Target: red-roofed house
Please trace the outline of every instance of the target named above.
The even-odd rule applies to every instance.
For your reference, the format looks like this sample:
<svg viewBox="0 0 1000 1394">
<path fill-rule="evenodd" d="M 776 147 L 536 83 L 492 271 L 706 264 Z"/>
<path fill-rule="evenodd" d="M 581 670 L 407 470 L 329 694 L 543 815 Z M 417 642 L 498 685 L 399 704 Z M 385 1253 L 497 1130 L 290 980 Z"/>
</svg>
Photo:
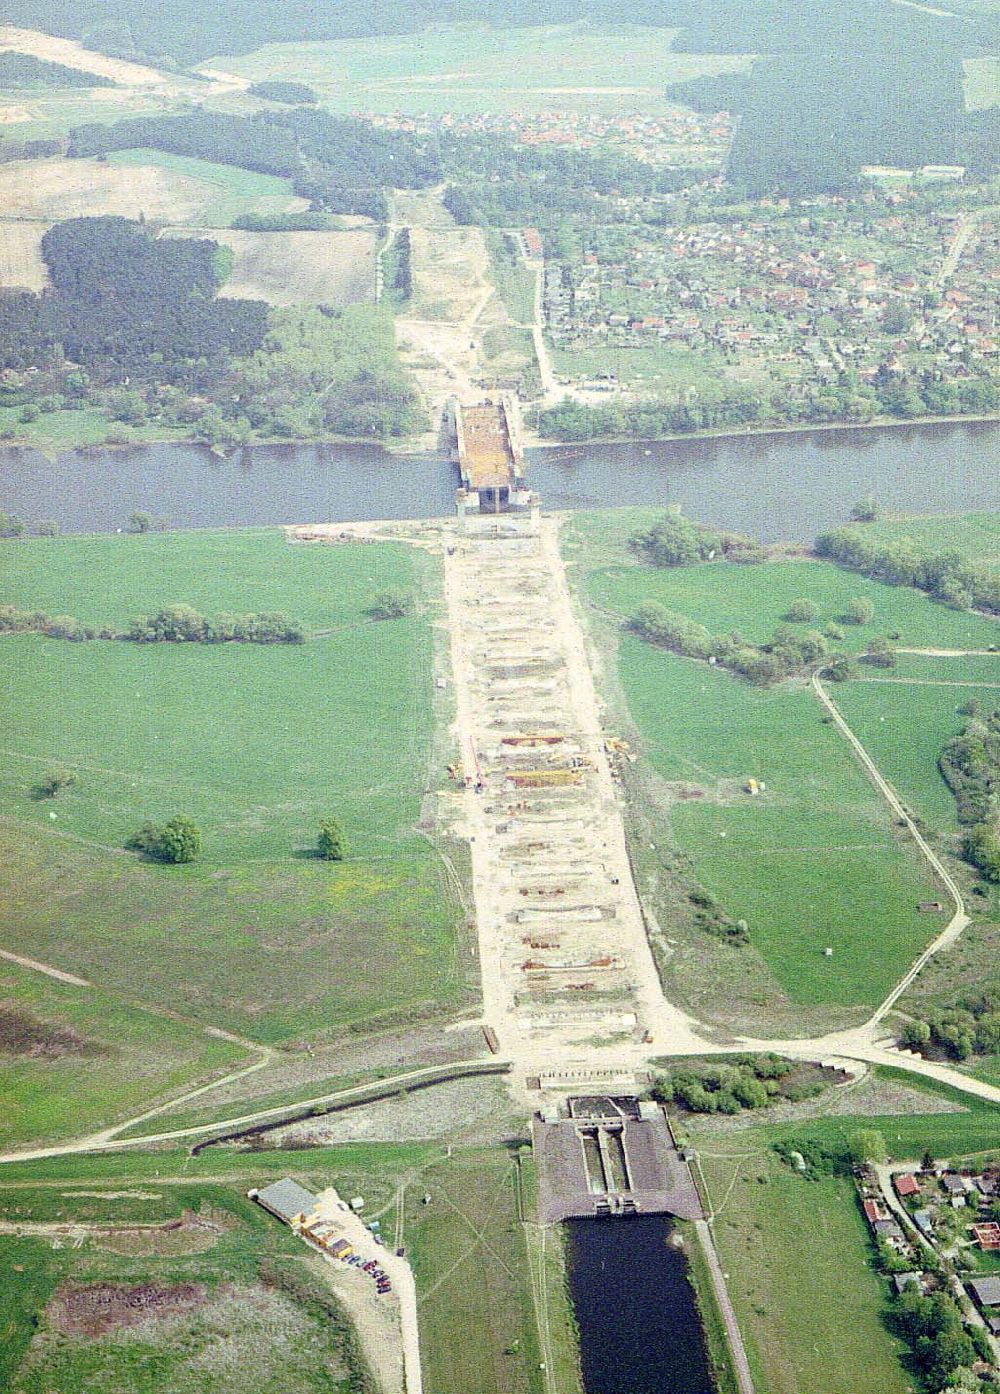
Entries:
<svg viewBox="0 0 1000 1394">
<path fill-rule="evenodd" d="M 976 1224 L 972 1227 L 975 1240 L 983 1250 L 1000 1250 L 1000 1223 L 994 1222 Z"/>
<path fill-rule="evenodd" d="M 915 1177 L 911 1174 L 902 1174 L 895 1177 L 894 1183 L 897 1195 L 902 1198 L 920 1195 L 920 1187 Z"/>
</svg>

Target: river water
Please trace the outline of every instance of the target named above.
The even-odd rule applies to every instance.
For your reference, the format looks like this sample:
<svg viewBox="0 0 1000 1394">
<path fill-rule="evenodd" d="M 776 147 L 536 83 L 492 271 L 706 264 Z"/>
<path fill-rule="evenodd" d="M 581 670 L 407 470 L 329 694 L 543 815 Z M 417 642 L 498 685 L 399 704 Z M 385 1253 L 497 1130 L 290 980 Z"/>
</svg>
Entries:
<svg viewBox="0 0 1000 1394">
<path fill-rule="evenodd" d="M 672 1223 L 662 1215 L 630 1218 L 572 1220 L 567 1223 L 567 1263 L 570 1291 L 580 1334 L 581 1365 L 585 1394 L 716 1394 L 703 1334 L 683 1251 L 671 1244 Z"/>
<path fill-rule="evenodd" d="M 679 504 L 691 517 L 767 540 L 810 541 L 817 532 L 844 519 L 853 500 L 873 492 L 882 507 L 896 511 L 942 512 L 1000 507 L 1000 422 L 784 433 L 646 443 L 604 444 L 528 450 L 527 475 L 549 509 Z M 253 446 L 222 460 L 198 445 L 169 443 L 137 447 L 68 451 L 51 460 L 29 448 L 0 449 L 0 508 L 30 522 L 54 518 L 65 532 L 111 532 L 138 509 L 166 518 L 173 527 L 236 526 L 320 521 L 443 516 L 453 510 L 455 468 L 441 455 L 395 455 L 375 445 L 305 445 Z"/>
</svg>

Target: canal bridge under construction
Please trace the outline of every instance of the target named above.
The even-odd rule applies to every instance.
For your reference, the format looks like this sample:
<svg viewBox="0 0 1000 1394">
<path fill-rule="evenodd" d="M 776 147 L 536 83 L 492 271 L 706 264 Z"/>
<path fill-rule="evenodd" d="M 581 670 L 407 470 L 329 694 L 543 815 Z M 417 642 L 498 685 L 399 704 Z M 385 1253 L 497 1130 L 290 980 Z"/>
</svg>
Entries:
<svg viewBox="0 0 1000 1394">
<path fill-rule="evenodd" d="M 573 1098 L 533 1119 L 533 1147 L 539 1171 L 539 1217 L 542 1223 L 554 1223 L 570 1218 L 648 1214 L 667 1214 L 689 1220 L 701 1219 L 704 1211 L 687 1161 L 677 1147 L 664 1112 L 657 1103 L 629 1097 L 590 1097 Z"/>
</svg>

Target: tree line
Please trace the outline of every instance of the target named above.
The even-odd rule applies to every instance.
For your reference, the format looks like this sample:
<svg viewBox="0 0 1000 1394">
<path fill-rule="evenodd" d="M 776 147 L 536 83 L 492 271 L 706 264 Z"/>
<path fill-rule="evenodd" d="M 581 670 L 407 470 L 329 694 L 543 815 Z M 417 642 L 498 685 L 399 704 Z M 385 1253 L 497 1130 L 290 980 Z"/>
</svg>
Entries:
<svg viewBox="0 0 1000 1394">
<path fill-rule="evenodd" d="M 841 421 L 863 424 L 880 415 L 911 421 L 927 415 L 984 415 L 1000 409 L 1000 389 L 992 376 L 964 379 L 956 383 L 940 383 L 930 372 L 915 381 L 889 378 L 862 386 L 854 373 L 846 372 L 837 385 L 809 388 L 804 396 L 781 389 L 760 393 L 741 387 L 726 388 L 691 401 L 682 398 L 611 402 L 601 406 L 584 405 L 567 399 L 538 413 L 538 426 L 542 435 L 569 442 L 614 438 L 643 439 L 752 426 L 820 424 Z"/>
<path fill-rule="evenodd" d="M 111 626 L 96 626 L 82 623 L 71 615 L 51 616 L 42 611 L 22 611 L 11 605 L 1 605 L 0 610 L 0 634 L 38 633 L 48 637 L 79 642 L 98 640 L 119 640 L 137 643 L 186 643 L 217 644 L 237 642 L 261 644 L 301 644 L 305 642 L 305 632 L 301 622 L 278 612 L 247 614 L 222 614 L 212 620 L 186 604 L 166 606 L 152 614 L 132 620 L 124 631 Z"/>
<path fill-rule="evenodd" d="M 59 88 L 86 88 L 109 87 L 114 85 L 109 78 L 54 62 L 42 60 L 32 55 L 11 51 L 0 53 L 0 88 L 22 89 Z"/>
</svg>

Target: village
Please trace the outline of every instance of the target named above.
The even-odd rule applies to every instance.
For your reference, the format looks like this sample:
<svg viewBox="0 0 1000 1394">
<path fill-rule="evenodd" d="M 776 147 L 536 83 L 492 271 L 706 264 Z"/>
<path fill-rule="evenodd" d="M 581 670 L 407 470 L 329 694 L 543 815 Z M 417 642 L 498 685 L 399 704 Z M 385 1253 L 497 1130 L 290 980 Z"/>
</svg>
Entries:
<svg viewBox="0 0 1000 1394">
<path fill-rule="evenodd" d="M 911 374 L 933 378 L 940 413 L 960 409 L 964 385 L 983 381 L 996 361 L 997 222 L 993 213 L 967 211 L 953 198 L 923 201 L 915 186 L 906 192 L 866 193 L 854 201 L 829 195 L 795 203 L 780 199 L 673 222 L 680 209 L 663 208 L 658 226 L 623 203 L 618 221 L 586 231 L 577 260 L 546 263 L 544 309 L 557 372 L 564 383 L 638 393 L 655 388 L 685 390 L 693 397 L 709 378 L 773 389 L 791 410 L 813 390 L 836 387 L 849 374 L 857 392 L 868 387 L 900 388 L 899 414 L 922 415 L 928 406 L 904 399 Z"/>
<path fill-rule="evenodd" d="M 859 1200 L 877 1252 L 876 1266 L 888 1277 L 897 1302 L 910 1289 L 924 1297 L 940 1292 L 952 1295 L 979 1355 L 977 1374 L 992 1376 L 1000 1331 L 1000 1176 L 993 1165 L 980 1171 L 950 1168 L 926 1153 L 919 1167 L 896 1164 L 867 1164 L 854 1169 Z"/>
</svg>

